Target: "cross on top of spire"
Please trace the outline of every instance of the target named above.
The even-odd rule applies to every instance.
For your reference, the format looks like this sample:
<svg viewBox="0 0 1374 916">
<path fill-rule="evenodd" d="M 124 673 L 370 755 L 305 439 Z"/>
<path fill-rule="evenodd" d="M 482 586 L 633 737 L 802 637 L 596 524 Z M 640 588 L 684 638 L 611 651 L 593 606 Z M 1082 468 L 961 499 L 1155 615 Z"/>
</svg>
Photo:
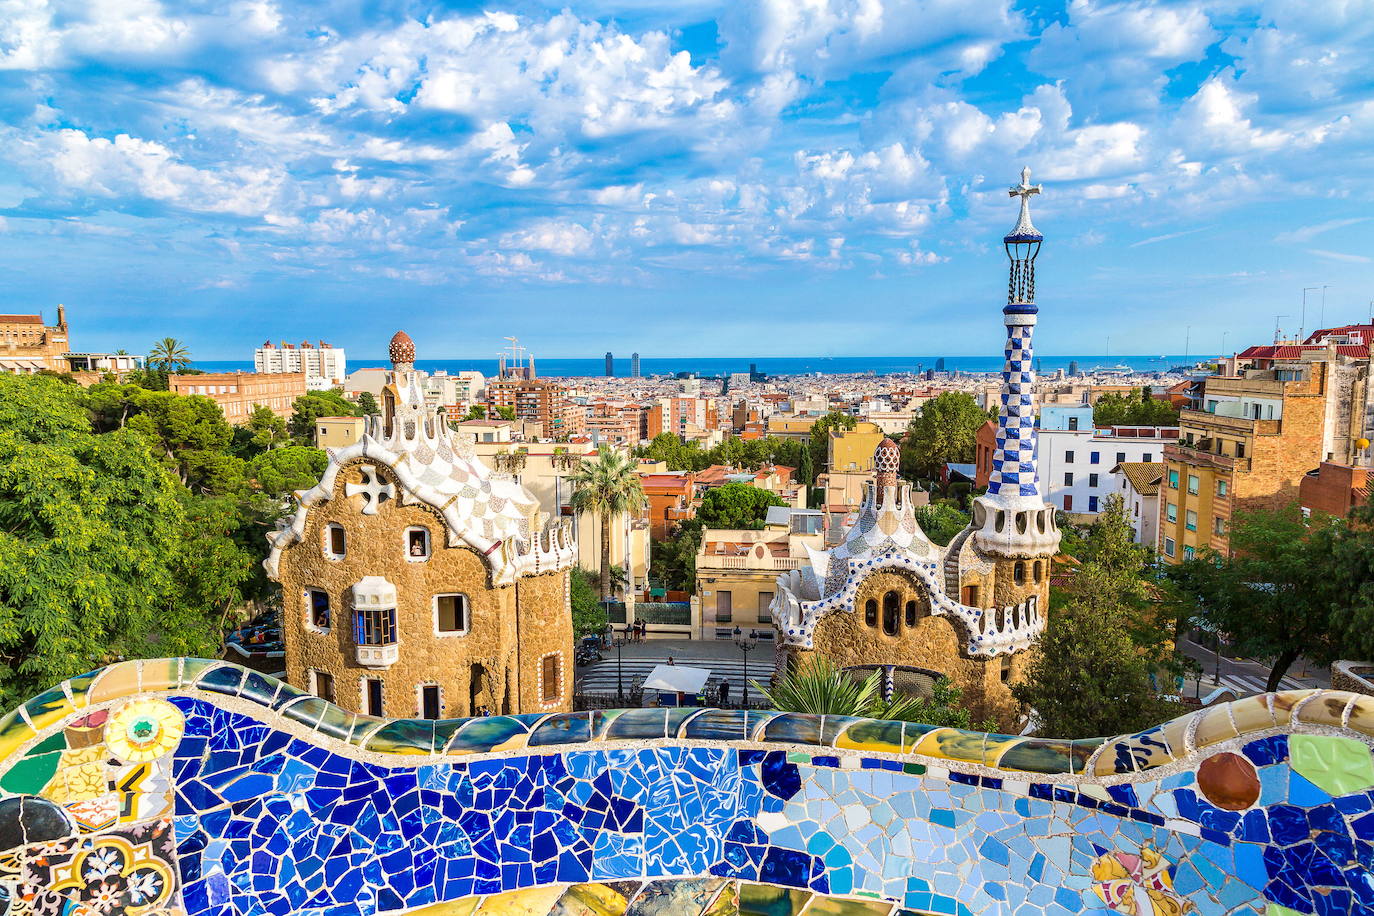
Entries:
<svg viewBox="0 0 1374 916">
<path fill-rule="evenodd" d="M 1017 223 L 1010 233 L 1003 240 L 1007 242 L 1026 241 L 1041 241 L 1044 237 L 1034 226 L 1031 220 L 1029 205 L 1030 196 L 1042 193 L 1041 185 L 1030 185 L 1030 167 L 1023 167 L 1020 184 L 1011 187 L 1008 192 L 1010 197 L 1020 197 L 1020 213 Z"/>
</svg>

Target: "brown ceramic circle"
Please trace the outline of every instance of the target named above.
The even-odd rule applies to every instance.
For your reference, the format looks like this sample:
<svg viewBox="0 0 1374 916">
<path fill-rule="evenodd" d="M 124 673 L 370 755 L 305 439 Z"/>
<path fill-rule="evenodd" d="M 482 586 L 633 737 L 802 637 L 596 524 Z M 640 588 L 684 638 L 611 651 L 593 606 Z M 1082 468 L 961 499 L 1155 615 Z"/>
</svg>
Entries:
<svg viewBox="0 0 1374 916">
<path fill-rule="evenodd" d="M 1216 807 L 1232 811 L 1239 811 L 1251 807 L 1259 798 L 1261 789 L 1259 777 L 1253 765 L 1245 758 L 1235 753 L 1223 752 L 1205 759 L 1197 769 L 1197 783 L 1204 797 Z"/>
</svg>

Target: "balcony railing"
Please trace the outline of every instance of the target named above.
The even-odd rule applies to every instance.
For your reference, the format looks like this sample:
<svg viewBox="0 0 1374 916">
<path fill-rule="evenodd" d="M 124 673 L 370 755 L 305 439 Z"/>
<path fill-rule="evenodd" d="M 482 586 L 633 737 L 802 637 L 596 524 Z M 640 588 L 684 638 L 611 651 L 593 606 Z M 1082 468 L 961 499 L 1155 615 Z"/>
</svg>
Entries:
<svg viewBox="0 0 1374 916">
<path fill-rule="evenodd" d="M 783 571 L 802 568 L 808 562 L 803 558 L 777 557 L 730 556 L 711 554 L 698 554 L 696 564 L 698 570 L 705 568 L 738 570 Z"/>
<path fill-rule="evenodd" d="M 1250 459 L 1217 454 L 1212 451 L 1180 443 L 1166 445 L 1163 452 L 1165 461 L 1178 461 L 1188 465 L 1212 467 L 1221 469 L 1249 471 L 1250 467 Z"/>
</svg>

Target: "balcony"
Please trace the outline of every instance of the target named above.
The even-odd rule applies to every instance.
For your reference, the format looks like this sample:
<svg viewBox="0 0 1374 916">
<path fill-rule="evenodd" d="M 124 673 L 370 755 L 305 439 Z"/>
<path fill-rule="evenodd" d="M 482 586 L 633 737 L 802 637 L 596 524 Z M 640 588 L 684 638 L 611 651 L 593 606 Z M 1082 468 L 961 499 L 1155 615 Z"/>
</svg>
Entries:
<svg viewBox="0 0 1374 916">
<path fill-rule="evenodd" d="M 1249 471 L 1251 466 L 1249 458 L 1238 458 L 1217 454 L 1213 451 L 1190 446 L 1183 442 L 1165 445 L 1163 452 L 1165 462 L 1174 461 L 1196 467 L 1210 467 L 1219 469 Z"/>
<path fill-rule="evenodd" d="M 737 556 L 710 554 L 697 554 L 696 566 L 699 572 L 704 569 L 762 571 L 784 571 L 803 568 L 807 561 L 801 558 L 787 557 L 767 557 L 759 558 L 751 555 Z"/>
<path fill-rule="evenodd" d="M 356 647 L 356 657 L 358 664 L 370 668 L 388 668 L 398 660 L 399 654 L 399 648 L 397 642 L 385 645 L 360 645 Z"/>
</svg>

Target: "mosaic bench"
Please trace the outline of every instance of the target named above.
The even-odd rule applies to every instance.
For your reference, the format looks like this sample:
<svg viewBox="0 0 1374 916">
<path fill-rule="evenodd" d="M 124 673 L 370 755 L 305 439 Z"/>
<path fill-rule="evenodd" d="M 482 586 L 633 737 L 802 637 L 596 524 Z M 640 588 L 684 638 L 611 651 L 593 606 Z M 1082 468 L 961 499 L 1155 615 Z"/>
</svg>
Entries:
<svg viewBox="0 0 1374 916">
<path fill-rule="evenodd" d="M 427 914 L 804 914 L 1044 914 L 1110 911 L 1140 915 L 1374 913 L 1374 697 L 1331 691 L 1290 691 L 1208 708 L 1134 736 L 1074 741 L 1025 738 L 844 717 L 693 709 L 646 709 L 454 720 L 385 720 L 352 714 L 269 677 L 221 661 L 175 659 L 124 663 L 68 680 L 0 721 L 0 914 Z"/>
</svg>

